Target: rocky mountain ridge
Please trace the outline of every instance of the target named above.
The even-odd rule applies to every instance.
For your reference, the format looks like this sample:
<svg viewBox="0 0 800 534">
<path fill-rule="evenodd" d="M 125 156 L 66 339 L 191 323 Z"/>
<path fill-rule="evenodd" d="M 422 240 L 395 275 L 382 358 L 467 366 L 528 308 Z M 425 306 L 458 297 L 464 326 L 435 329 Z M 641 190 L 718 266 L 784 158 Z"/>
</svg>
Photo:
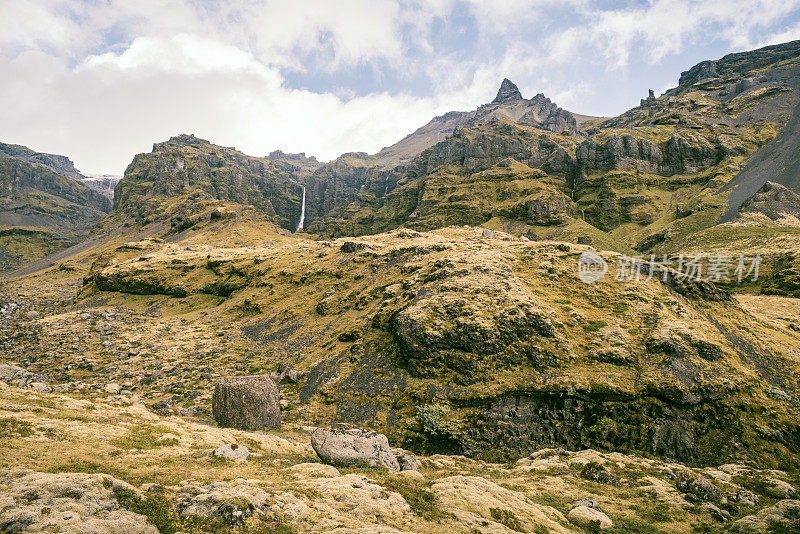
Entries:
<svg viewBox="0 0 800 534">
<path fill-rule="evenodd" d="M 86 178 L 76 171 L 71 161 L 63 156 L 39 153 L 18 145 L 0 144 L 0 259 L 0 270 L 12 269 L 28 261 L 32 261 L 80 242 L 88 236 L 89 232 L 111 209 L 111 201 L 83 184 Z"/>
</svg>

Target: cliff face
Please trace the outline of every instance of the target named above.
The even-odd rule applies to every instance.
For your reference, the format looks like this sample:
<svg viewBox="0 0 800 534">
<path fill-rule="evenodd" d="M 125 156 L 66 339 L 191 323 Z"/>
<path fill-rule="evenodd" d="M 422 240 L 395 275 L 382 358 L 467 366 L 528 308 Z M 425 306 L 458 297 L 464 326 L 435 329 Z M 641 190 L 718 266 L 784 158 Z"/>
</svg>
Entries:
<svg viewBox="0 0 800 534">
<path fill-rule="evenodd" d="M 180 198 L 187 199 L 186 207 L 190 211 L 192 202 L 199 205 L 203 202 L 226 201 L 245 206 L 252 206 L 283 228 L 294 229 L 300 214 L 301 186 L 296 179 L 304 173 L 302 168 L 282 158 L 260 158 L 248 156 L 232 148 L 221 147 L 190 135 L 180 135 L 162 143 L 155 144 L 151 153 L 137 155 L 127 169 L 115 192 L 114 212 L 133 217 L 143 225 L 171 216 L 163 211 L 166 205 Z M 184 218 L 191 217 L 191 213 L 184 213 L 178 216 Z"/>
<path fill-rule="evenodd" d="M 0 143 L 0 158 L 13 158 L 20 161 L 39 166 L 46 167 L 57 174 L 81 181 L 86 177 L 78 172 L 73 163 L 67 156 L 36 152 L 24 146 L 4 143 Z"/>
<path fill-rule="evenodd" d="M 29 149 L 15 145 L 0 145 L 0 231 L 0 269 L 10 269 L 65 248 L 85 238 L 92 227 L 111 210 L 111 203 L 109 199 L 89 188 L 76 178 L 77 173 L 69 159 L 62 156 L 35 153 Z M 57 172 L 52 169 L 63 170 L 64 174 Z"/>
</svg>

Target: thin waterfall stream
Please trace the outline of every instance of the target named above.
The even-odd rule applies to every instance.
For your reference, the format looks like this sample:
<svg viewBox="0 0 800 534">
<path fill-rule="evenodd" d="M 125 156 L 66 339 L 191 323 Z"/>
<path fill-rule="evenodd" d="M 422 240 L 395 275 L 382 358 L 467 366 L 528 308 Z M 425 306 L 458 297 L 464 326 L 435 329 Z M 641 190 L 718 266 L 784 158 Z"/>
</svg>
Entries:
<svg viewBox="0 0 800 534">
<path fill-rule="evenodd" d="M 301 213 L 298 225 L 296 231 L 302 230 L 304 226 L 305 213 L 306 207 L 306 188 L 303 186 L 302 195 Z"/>
</svg>

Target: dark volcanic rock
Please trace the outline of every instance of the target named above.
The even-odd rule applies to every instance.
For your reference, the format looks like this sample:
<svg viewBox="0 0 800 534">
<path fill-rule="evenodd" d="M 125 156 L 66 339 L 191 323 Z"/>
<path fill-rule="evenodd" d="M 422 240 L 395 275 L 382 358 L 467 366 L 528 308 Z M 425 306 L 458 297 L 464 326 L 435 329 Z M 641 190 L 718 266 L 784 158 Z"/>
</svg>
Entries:
<svg viewBox="0 0 800 534">
<path fill-rule="evenodd" d="M 213 394 L 212 405 L 213 417 L 220 426 L 237 428 L 244 430 L 259 430 L 279 428 L 281 423 L 278 389 L 273 380 L 267 376 L 244 376 L 225 379 L 217 383 Z"/>
<path fill-rule="evenodd" d="M 517 86 L 506 77 L 502 82 L 497 94 L 492 103 L 501 103 L 513 100 L 521 100 L 522 96 Z"/>
</svg>

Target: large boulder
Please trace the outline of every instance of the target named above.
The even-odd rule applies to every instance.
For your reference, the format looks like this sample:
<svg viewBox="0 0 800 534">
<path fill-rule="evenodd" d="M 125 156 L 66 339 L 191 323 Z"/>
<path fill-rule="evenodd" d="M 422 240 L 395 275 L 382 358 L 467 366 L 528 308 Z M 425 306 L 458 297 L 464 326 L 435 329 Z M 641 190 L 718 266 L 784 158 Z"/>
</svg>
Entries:
<svg viewBox="0 0 800 534">
<path fill-rule="evenodd" d="M 578 526 L 586 529 L 601 530 L 607 529 L 613 527 L 613 522 L 606 514 L 599 510 L 585 506 L 577 506 L 569 512 L 568 517 L 570 522 Z"/>
<path fill-rule="evenodd" d="M 330 465 L 345 467 L 364 463 L 374 466 L 382 466 L 394 471 L 400 471 L 401 467 L 395 454 L 391 449 L 385 435 L 368 430 L 355 428 L 331 430 L 319 428 L 311 434 L 311 443 L 313 448 L 322 461 Z"/>
<path fill-rule="evenodd" d="M 278 389 L 273 380 L 267 376 L 242 376 L 225 379 L 217 383 L 214 390 L 212 401 L 212 410 L 214 419 L 220 426 L 237 428 L 243 430 L 259 430 L 280 428 L 281 420 Z"/>
</svg>

